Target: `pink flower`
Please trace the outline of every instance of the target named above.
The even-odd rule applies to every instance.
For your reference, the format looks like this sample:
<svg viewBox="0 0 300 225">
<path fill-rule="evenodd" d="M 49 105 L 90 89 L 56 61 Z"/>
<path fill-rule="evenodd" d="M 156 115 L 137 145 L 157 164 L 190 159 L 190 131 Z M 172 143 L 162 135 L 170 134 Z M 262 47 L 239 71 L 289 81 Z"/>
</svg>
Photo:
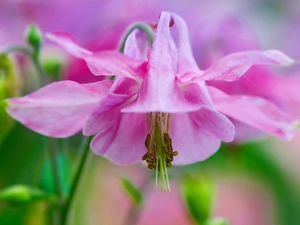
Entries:
<svg viewBox="0 0 300 225">
<path fill-rule="evenodd" d="M 255 96 L 267 100 L 271 102 L 283 111 L 291 115 L 299 118 L 300 112 L 299 103 L 300 100 L 297 94 L 296 95 L 300 81 L 300 77 L 296 75 L 283 75 L 277 74 L 268 68 L 260 66 L 254 66 L 248 70 L 242 78 L 233 82 L 213 81 L 208 82 L 208 85 L 213 86 L 231 96 L 235 96 L 246 95 L 254 97 Z M 240 51 L 257 49 L 261 49 L 260 45 L 256 39 L 254 33 L 251 28 L 230 17 L 221 21 L 214 27 L 209 27 L 213 30 L 203 39 L 205 40 L 204 44 L 207 48 L 206 55 L 204 55 L 205 61 L 198 61 L 204 66 L 211 65 L 216 60 L 228 54 Z M 258 136 L 260 132 L 235 120 L 233 120 L 236 127 L 236 135 L 235 140 L 239 141 Z M 215 48 L 210 47 L 215 46 Z"/>
<path fill-rule="evenodd" d="M 290 65 L 293 61 L 282 53 L 276 50 L 266 51 L 249 51 L 232 54 L 218 61 L 205 71 L 199 70 L 192 56 L 186 24 L 178 15 L 163 12 L 160 18 L 151 50 L 148 49 L 146 40 L 138 38 L 139 31 L 134 31 L 130 36 L 125 47 L 125 54 L 115 51 L 105 51 L 93 53 L 78 46 L 70 35 L 63 33 L 59 33 L 48 35 L 51 40 L 61 45 L 70 53 L 86 61 L 91 71 L 96 75 L 117 76 L 115 81 L 104 81 L 88 84 L 80 84 L 69 81 L 53 83 L 25 97 L 8 100 L 9 106 L 7 111 L 13 117 L 28 127 L 42 134 L 55 137 L 67 137 L 82 129 L 84 135 L 96 135 L 91 142 L 91 149 L 97 154 L 105 156 L 114 163 L 123 164 L 139 162 L 141 158 L 147 162 L 150 169 L 160 170 L 164 189 L 169 189 L 166 167 L 170 167 L 174 164 L 187 164 L 206 159 L 218 149 L 221 141 L 230 142 L 234 136 L 234 126 L 223 113 L 270 133 L 283 138 L 290 138 L 294 132 L 293 124 L 294 119 L 283 112 L 271 103 L 263 99 L 249 96 L 230 96 L 215 88 L 206 86 L 206 80 L 216 80 L 233 81 L 238 79 L 254 64 Z M 169 25 L 172 17 L 178 30 L 178 42 L 177 47 L 171 35 Z"/>
</svg>

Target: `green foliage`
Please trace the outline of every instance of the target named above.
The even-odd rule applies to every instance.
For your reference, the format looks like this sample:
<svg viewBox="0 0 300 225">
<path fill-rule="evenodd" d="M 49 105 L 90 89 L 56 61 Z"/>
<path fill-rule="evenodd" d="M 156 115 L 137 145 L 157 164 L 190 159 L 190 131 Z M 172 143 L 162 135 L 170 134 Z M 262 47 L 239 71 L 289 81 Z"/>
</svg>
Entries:
<svg viewBox="0 0 300 225">
<path fill-rule="evenodd" d="M 61 76 L 62 66 L 62 62 L 55 58 L 51 59 L 49 59 L 45 60 L 42 64 L 44 70 L 47 76 L 48 76 L 53 79 L 52 80 L 56 81 L 60 80 Z"/>
<path fill-rule="evenodd" d="M 70 170 L 70 164 L 68 159 L 63 153 L 59 152 L 56 154 L 59 171 L 59 177 L 61 184 L 61 188 L 64 195 L 68 194 L 69 188 L 71 175 Z M 55 193 L 54 180 L 53 173 L 53 169 L 49 158 L 47 158 L 44 162 L 42 167 L 41 174 L 40 183 L 40 187 L 47 191 L 51 193 Z"/>
<path fill-rule="evenodd" d="M 210 219 L 206 221 L 203 225 L 228 225 L 231 224 L 227 221 L 229 220 L 220 219 Z"/>
<path fill-rule="evenodd" d="M 213 199 L 215 192 L 215 188 L 211 180 L 207 179 L 208 178 L 204 178 L 202 179 L 188 179 L 183 181 L 181 189 L 182 189 L 182 193 L 190 213 L 195 221 L 199 224 L 202 224 L 210 217 Z"/>
<path fill-rule="evenodd" d="M 143 196 L 139 189 L 129 180 L 123 177 L 120 179 L 122 186 L 126 192 L 130 197 L 134 203 L 136 207 L 140 206 L 143 200 Z"/>
<path fill-rule="evenodd" d="M 0 191 L 0 200 L 3 201 L 17 203 L 25 203 L 30 202 L 35 200 L 39 200 L 41 199 L 53 201 L 55 200 L 55 197 L 51 195 L 46 194 L 46 193 L 39 189 L 31 187 L 24 185 L 15 185 Z"/>
<path fill-rule="evenodd" d="M 7 98 L 15 97 L 19 95 L 20 95 L 21 89 L 21 85 L 20 78 L 18 75 L 17 71 L 16 66 L 11 58 L 10 58 L 6 55 L 0 55 L 0 110 L 0 122 L 1 126 L 0 133 L 0 146 L 3 139 L 4 139 L 11 129 L 15 121 L 6 113 L 7 102 L 3 101 Z"/>
</svg>

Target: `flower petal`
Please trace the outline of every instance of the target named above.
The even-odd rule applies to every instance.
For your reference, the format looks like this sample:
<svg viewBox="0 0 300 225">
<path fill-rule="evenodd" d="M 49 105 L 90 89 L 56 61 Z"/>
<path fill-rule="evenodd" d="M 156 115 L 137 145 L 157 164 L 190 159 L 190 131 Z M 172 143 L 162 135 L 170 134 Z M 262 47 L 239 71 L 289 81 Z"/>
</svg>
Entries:
<svg viewBox="0 0 300 225">
<path fill-rule="evenodd" d="M 126 41 L 124 48 L 124 54 L 134 59 L 139 60 L 147 60 L 150 49 L 150 48 L 147 37 L 144 32 L 143 33 L 140 29 L 136 29 L 131 32 Z"/>
<path fill-rule="evenodd" d="M 92 54 L 93 53 L 79 46 L 76 42 L 76 41 L 72 35 L 66 32 L 55 32 L 53 33 L 47 33 L 46 36 L 48 39 L 58 44 L 64 48 L 68 53 L 76 57 L 85 59 L 84 58 Z"/>
<path fill-rule="evenodd" d="M 62 81 L 50 84 L 40 89 L 39 90 L 24 97 L 9 99 L 7 101 L 9 105 L 7 111 L 11 116 L 26 126 L 35 131 L 42 134 L 53 137 L 68 137 L 78 132 L 83 126 L 88 117 L 95 108 L 97 104 L 103 97 L 107 95 L 112 82 L 113 81 L 104 81 L 88 84 L 81 84 L 71 81 Z"/>
<path fill-rule="evenodd" d="M 141 162 L 143 155 L 148 151 L 144 145 L 148 130 L 145 114 L 137 114 L 127 113 L 129 114 L 124 114 L 119 118 L 119 122 L 113 127 L 97 135 L 92 141 L 91 145 L 91 149 L 97 154 L 102 155 L 107 158 L 114 163 L 121 164 L 129 164 L 134 163 Z"/>
<path fill-rule="evenodd" d="M 209 87 L 210 92 L 214 103 L 218 111 L 237 120 L 241 121 L 247 124 L 271 134 L 285 139 L 290 139 L 295 135 L 297 121 L 292 117 L 288 114 L 280 109 L 272 103 L 262 98 L 243 95 L 236 95 L 230 96 L 213 87 Z"/>
<path fill-rule="evenodd" d="M 221 141 L 208 131 L 206 128 L 199 125 L 194 122 L 189 113 L 180 113 L 172 115 L 171 137 L 174 151 L 178 151 L 178 156 L 174 157 L 173 163 L 179 165 L 188 164 L 204 160 L 215 153 L 219 149 Z"/>
<path fill-rule="evenodd" d="M 268 64 L 273 65 L 288 66 L 294 63 L 294 60 L 293 60 L 281 52 L 277 50 L 262 51 L 258 51 L 247 51 L 235 53 L 229 55 L 223 58 L 216 62 L 206 70 L 203 74 L 199 74 L 198 79 L 205 80 L 214 80 L 233 81 L 238 80 L 252 65 L 257 64 Z"/>
<path fill-rule="evenodd" d="M 140 73 L 140 67 L 143 61 L 134 59 L 127 56 L 117 51 L 112 50 L 106 51 L 102 51 L 97 53 L 93 53 L 79 46 L 76 42 L 74 38 L 70 34 L 63 32 L 55 32 L 57 33 L 46 34 L 47 38 L 56 43 L 60 45 L 70 54 L 76 57 L 84 59 L 87 63 L 92 73 L 96 75 L 102 75 L 113 76 L 111 75 L 133 77 Z"/>
<path fill-rule="evenodd" d="M 129 78 L 117 78 L 112 86 L 109 94 L 99 102 L 96 108 L 88 119 L 83 128 L 83 134 L 87 136 L 93 135 L 102 132 L 115 125 L 118 121 L 118 119 L 121 115 L 121 110 L 124 106 L 124 103 L 134 95 L 137 93 L 139 84 L 136 81 Z"/>
<path fill-rule="evenodd" d="M 134 59 L 127 56 L 117 51 L 112 50 L 110 51 L 104 51 L 98 52 L 92 55 L 88 56 L 84 58 L 89 68 L 94 75 L 105 75 L 110 76 L 114 75 L 122 77 L 130 77 L 134 79 L 136 77 L 140 77 L 140 71 L 141 73 L 140 68 L 143 64 L 143 61 Z"/>
<path fill-rule="evenodd" d="M 183 112 L 196 110 L 200 107 L 185 100 L 176 81 L 176 73 L 173 69 L 173 65 L 171 53 L 171 49 L 169 28 L 170 14 L 165 12 L 163 12 L 160 17 L 159 23 L 157 29 L 148 66 L 148 71 L 145 75 L 141 89 L 138 95 L 137 101 L 122 110 L 124 112 L 158 112 L 156 111 L 165 112 Z"/>
<path fill-rule="evenodd" d="M 215 110 L 207 109 L 208 108 L 203 108 L 195 112 L 191 112 L 191 117 L 196 124 L 204 129 L 205 129 L 215 136 L 216 138 L 220 139 L 225 142 L 230 142 L 233 140 L 235 132 L 235 128 L 231 121 L 224 115 L 220 113 Z"/>
<path fill-rule="evenodd" d="M 226 142 L 231 142 L 234 136 L 235 130 L 233 125 L 227 117 L 220 113 L 216 110 L 213 104 L 206 85 L 204 81 L 200 81 L 196 83 L 190 83 L 183 86 L 182 88 L 185 98 L 189 101 L 199 105 L 200 109 L 194 112 L 190 112 L 192 116 L 193 114 L 193 118 L 196 123 L 204 127 L 218 138 Z"/>
<path fill-rule="evenodd" d="M 185 22 L 181 17 L 176 14 L 173 13 L 171 14 L 178 29 L 178 36 L 179 34 L 178 41 L 178 71 L 177 71 L 181 76 L 189 71 L 199 71 L 199 69 L 193 56 L 192 49 L 190 43 L 188 30 L 187 26 Z"/>
</svg>

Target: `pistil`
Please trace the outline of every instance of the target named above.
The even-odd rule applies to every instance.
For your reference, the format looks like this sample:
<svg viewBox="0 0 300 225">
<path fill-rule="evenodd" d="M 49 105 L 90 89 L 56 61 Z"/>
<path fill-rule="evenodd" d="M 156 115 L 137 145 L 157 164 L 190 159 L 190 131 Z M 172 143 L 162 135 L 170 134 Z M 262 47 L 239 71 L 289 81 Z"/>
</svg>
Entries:
<svg viewBox="0 0 300 225">
<path fill-rule="evenodd" d="M 172 163 L 174 156 L 178 155 L 178 151 L 173 151 L 172 141 L 169 135 L 170 131 L 171 118 L 171 114 L 158 112 L 147 113 L 147 121 L 149 129 L 149 132 L 147 136 L 145 141 L 145 145 L 148 150 L 146 154 L 141 158 L 146 161 L 149 169 L 153 169 L 156 170 L 156 188 L 157 184 L 158 172 L 160 172 L 160 177 L 161 181 L 162 189 L 166 191 L 171 191 L 168 178 L 167 167 L 172 167 Z"/>
</svg>

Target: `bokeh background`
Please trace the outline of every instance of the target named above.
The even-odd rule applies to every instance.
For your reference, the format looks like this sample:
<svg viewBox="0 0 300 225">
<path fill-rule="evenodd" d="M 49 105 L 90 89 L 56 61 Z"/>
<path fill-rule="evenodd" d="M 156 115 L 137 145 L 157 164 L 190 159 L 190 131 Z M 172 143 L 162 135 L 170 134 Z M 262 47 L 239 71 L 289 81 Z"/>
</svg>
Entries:
<svg viewBox="0 0 300 225">
<path fill-rule="evenodd" d="M 167 225 L 197 224 L 197 207 L 191 208 L 185 197 L 186 188 L 199 186 L 193 198 L 195 204 L 201 205 L 201 196 L 202 184 L 208 185 L 215 193 L 212 208 L 212 216 L 229 219 L 231 225 L 293 225 L 300 224 L 300 179 L 299 167 L 300 151 L 299 146 L 300 138 L 299 134 L 289 143 L 251 130 L 245 133 L 241 130 L 237 135 L 234 143 L 225 145 L 214 155 L 206 161 L 187 166 L 174 167 L 170 172 L 172 192 L 166 193 L 154 188 L 153 175 L 144 164 L 125 166 L 114 165 L 100 156 L 90 155 L 88 166 L 76 197 L 69 223 L 71 225 L 92 224 L 110 224 L 114 225 L 131 224 L 145 225 L 150 224 Z M 300 61 L 300 0 L 217 0 L 205 1 L 187 0 L 183 1 L 175 0 L 84 0 L 0 0 L 0 52 L 13 45 L 24 44 L 24 30 L 29 23 L 36 23 L 44 33 L 63 30 L 72 33 L 80 44 L 91 50 L 116 49 L 120 43 L 120 39 L 128 26 L 135 21 L 157 22 L 160 12 L 164 10 L 176 12 L 186 20 L 189 28 L 194 55 L 200 68 L 205 69 L 215 59 L 232 52 L 251 49 L 278 49 L 295 59 Z M 44 137 L 9 119 L 1 108 L 0 125 L 0 190 L 12 185 L 21 184 L 38 187 L 50 193 L 54 190 L 47 152 L 47 144 Z M 0 200 L 0 225 L 20 225 L 51 224 L 48 211 L 52 209 L 47 202 L 41 200 L 28 203 L 10 203 Z M 45 66 L 49 63 L 55 63 L 62 79 L 69 79 L 84 83 L 95 81 L 100 78 L 93 77 L 82 60 L 72 58 L 55 45 L 44 39 L 41 58 Z M 298 85 L 296 81 L 300 79 L 300 65 L 295 65 L 285 69 L 267 68 L 272 72 L 285 79 L 293 78 L 291 82 L 282 89 L 275 85 L 264 89 L 263 79 L 258 91 L 268 98 L 268 90 L 278 90 L 277 94 L 287 101 L 294 114 L 300 118 Z M 80 144 L 83 136 L 79 134 L 65 140 L 57 140 L 57 145 L 60 151 L 59 160 L 64 186 L 64 192 L 68 192 L 71 180 L 82 152 Z M 38 89 L 38 77 L 29 60 L 19 54 L 14 57 L 18 82 L 15 86 L 15 95 L 22 95 Z M 121 178 L 126 178 L 143 191 L 143 203 L 137 211 L 132 200 L 122 186 Z"/>
</svg>

